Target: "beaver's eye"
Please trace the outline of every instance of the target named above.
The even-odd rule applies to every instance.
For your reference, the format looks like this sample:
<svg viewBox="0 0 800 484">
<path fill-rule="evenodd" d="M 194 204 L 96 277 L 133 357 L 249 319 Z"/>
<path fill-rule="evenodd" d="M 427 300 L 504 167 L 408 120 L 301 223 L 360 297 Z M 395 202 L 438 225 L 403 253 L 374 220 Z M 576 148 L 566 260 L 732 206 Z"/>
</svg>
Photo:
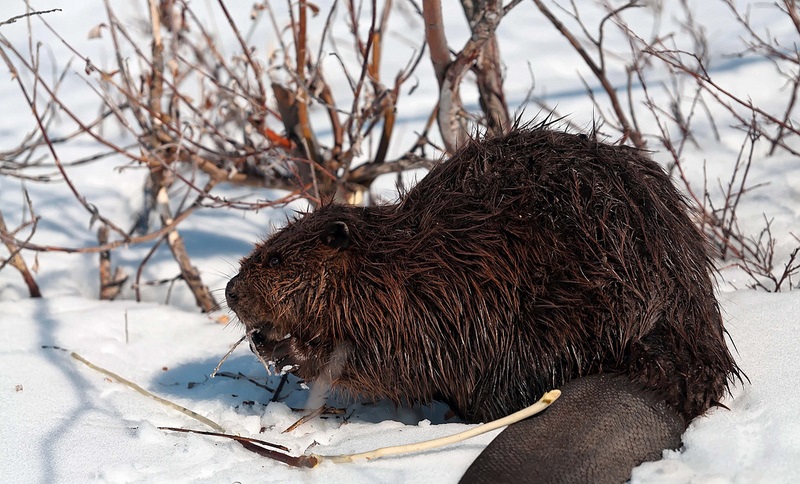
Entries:
<svg viewBox="0 0 800 484">
<path fill-rule="evenodd" d="M 281 264 L 282 260 L 280 256 L 276 254 L 271 254 L 263 256 L 260 260 L 259 263 L 261 267 L 268 268 L 275 268 Z"/>
</svg>

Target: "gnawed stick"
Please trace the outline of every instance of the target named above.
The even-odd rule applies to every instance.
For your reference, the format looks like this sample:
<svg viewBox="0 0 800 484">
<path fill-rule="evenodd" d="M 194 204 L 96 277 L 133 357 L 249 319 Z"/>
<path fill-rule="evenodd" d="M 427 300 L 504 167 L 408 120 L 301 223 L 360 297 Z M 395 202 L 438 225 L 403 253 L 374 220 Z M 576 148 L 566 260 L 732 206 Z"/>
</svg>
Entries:
<svg viewBox="0 0 800 484">
<path fill-rule="evenodd" d="M 219 362 L 210 375 L 211 378 L 215 378 L 219 371 L 219 370 L 224 362 L 247 337 L 248 335 L 246 334 L 240 338 L 229 350 L 223 357 Z"/>
<path fill-rule="evenodd" d="M 322 456 L 315 454 L 310 455 L 316 457 L 321 461 L 328 461 L 340 463 L 345 462 L 353 462 L 360 459 L 365 459 L 369 460 L 381 457 L 422 451 L 453 444 L 523 420 L 543 411 L 561 396 L 561 391 L 556 389 L 546 393 L 534 404 L 521 410 L 500 419 L 485 423 L 473 428 L 453 435 L 416 443 L 397 446 L 386 447 L 367 452 L 355 454 L 332 456 Z"/>
<path fill-rule="evenodd" d="M 314 410 L 301 418 L 295 422 L 286 429 L 281 432 L 283 434 L 292 432 L 298 427 L 303 424 L 323 414 L 328 410 L 327 406 L 323 405 Z"/>
</svg>

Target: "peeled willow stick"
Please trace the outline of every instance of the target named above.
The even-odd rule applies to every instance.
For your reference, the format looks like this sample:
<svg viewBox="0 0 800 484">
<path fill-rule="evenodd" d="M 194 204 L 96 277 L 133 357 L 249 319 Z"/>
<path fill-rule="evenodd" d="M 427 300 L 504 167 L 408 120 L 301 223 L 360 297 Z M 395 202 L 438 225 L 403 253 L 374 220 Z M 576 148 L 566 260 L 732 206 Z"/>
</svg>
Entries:
<svg viewBox="0 0 800 484">
<path fill-rule="evenodd" d="M 386 456 L 423 451 L 456 443 L 520 421 L 541 412 L 560 397 L 561 391 L 556 389 L 546 393 L 534 404 L 503 418 L 486 423 L 465 431 L 453 435 L 422 442 L 397 446 L 386 447 L 363 453 L 334 456 L 324 456 L 313 454 L 309 457 L 315 457 L 320 461 L 328 461 L 340 463 L 347 462 L 353 462 L 360 459 L 365 459 L 369 460 Z"/>
<path fill-rule="evenodd" d="M 398 446 L 386 447 L 363 453 L 327 456 L 316 454 L 305 454 L 297 456 L 292 456 L 261 447 L 266 443 L 224 434 L 215 434 L 190 430 L 181 430 L 173 428 L 161 428 L 168 430 L 214 435 L 239 441 L 247 449 L 265 457 L 279 461 L 293 467 L 299 467 L 314 468 L 322 462 L 349 463 L 364 459 L 369 460 L 387 456 L 397 455 L 418 452 L 456 443 L 489 432 L 498 428 L 518 422 L 541 412 L 561 396 L 560 390 L 553 390 L 546 393 L 534 404 L 508 416 L 453 435 L 432 440 Z M 273 447 L 275 444 L 267 444 Z"/>
</svg>

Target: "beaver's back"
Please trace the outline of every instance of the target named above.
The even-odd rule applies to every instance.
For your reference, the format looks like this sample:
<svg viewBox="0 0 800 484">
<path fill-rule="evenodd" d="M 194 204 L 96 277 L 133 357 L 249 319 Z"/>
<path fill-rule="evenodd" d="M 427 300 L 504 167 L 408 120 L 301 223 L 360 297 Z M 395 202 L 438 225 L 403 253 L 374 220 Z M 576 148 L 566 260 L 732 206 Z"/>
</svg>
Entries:
<svg viewBox="0 0 800 484">
<path fill-rule="evenodd" d="M 738 371 L 727 349 L 722 322 L 714 294 L 705 241 L 689 217 L 689 207 L 660 167 L 637 150 L 607 145 L 588 137 L 541 129 L 522 129 L 497 138 L 473 142 L 436 168 L 404 197 L 397 207 L 397 217 L 417 224 L 417 234 L 433 234 L 430 244 L 418 243 L 412 257 L 431 258 L 446 271 L 462 271 L 460 279 L 472 277 L 481 281 L 462 290 L 466 300 L 500 307 L 488 316 L 512 314 L 509 321 L 483 321 L 493 333 L 516 331 L 517 336 L 486 335 L 480 344 L 498 345 L 497 351 L 485 354 L 484 359 L 497 358 L 495 370 L 487 360 L 480 365 L 484 370 L 464 413 L 473 420 L 492 418 L 527 404 L 535 395 L 577 376 L 600 372 L 620 372 L 660 394 L 689 421 L 722 398 L 729 376 Z M 470 298 L 467 292 L 484 290 L 487 294 Z M 482 339 L 481 333 L 472 331 L 471 338 Z"/>
</svg>

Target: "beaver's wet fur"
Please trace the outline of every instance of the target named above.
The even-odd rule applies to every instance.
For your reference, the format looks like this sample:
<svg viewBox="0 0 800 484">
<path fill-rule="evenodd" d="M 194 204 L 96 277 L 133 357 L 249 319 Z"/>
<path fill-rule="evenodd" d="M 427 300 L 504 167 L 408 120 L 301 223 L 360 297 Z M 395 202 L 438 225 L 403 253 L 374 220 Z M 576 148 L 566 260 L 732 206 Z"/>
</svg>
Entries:
<svg viewBox="0 0 800 484">
<path fill-rule="evenodd" d="M 371 207 L 325 206 L 293 222 L 256 247 L 226 288 L 227 303 L 246 327 L 260 355 L 310 381 L 325 375 L 335 386 L 362 396 L 414 402 L 444 401 L 465 420 L 473 422 L 497 419 L 534 402 L 542 393 L 577 377 L 599 373 L 622 374 L 641 388 L 653 391 L 687 422 L 718 403 L 739 371 L 726 345 L 724 327 L 714 292 L 706 241 L 690 218 L 689 207 L 660 166 L 636 149 L 605 144 L 590 136 L 570 134 L 543 127 L 521 127 L 508 134 L 471 142 L 433 170 L 395 204 Z"/>
</svg>

